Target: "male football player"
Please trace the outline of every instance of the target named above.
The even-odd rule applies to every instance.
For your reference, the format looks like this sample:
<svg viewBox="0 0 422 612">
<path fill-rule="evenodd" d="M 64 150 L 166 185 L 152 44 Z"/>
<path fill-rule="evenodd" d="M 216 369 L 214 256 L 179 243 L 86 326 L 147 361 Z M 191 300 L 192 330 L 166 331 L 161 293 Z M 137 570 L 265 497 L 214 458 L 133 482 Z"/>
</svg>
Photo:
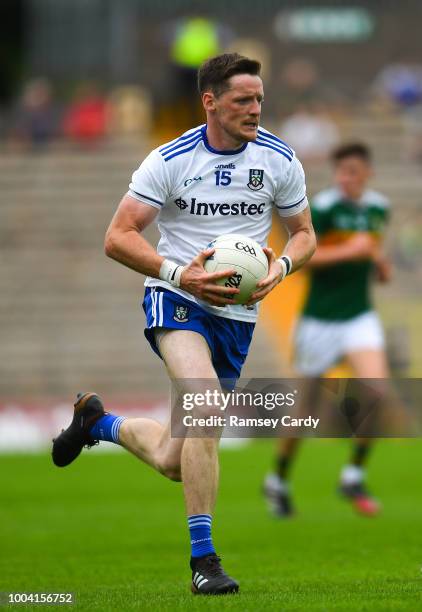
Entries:
<svg viewBox="0 0 422 612">
<path fill-rule="evenodd" d="M 370 295 L 371 280 L 375 277 L 384 283 L 390 279 L 390 265 L 381 250 L 381 239 L 389 214 L 389 202 L 384 196 L 367 187 L 372 174 L 371 152 L 365 144 L 351 143 L 339 147 L 332 155 L 335 186 L 321 192 L 313 198 L 311 209 L 313 223 L 317 237 L 317 250 L 307 265 L 310 273 L 310 290 L 294 337 L 295 359 L 295 370 L 300 375 L 311 378 L 321 377 L 340 360 L 346 360 L 356 378 L 385 378 L 389 376 L 381 322 L 373 307 Z M 359 513 L 373 515 L 379 511 L 379 505 L 366 490 L 364 468 L 371 446 L 371 439 L 356 440 L 349 463 L 341 471 L 339 491 L 350 501 Z M 289 471 L 299 444 L 299 439 L 280 440 L 276 461 L 276 472 L 265 479 L 264 491 L 271 508 L 276 515 L 284 517 L 294 513 L 289 488 Z"/>
<path fill-rule="evenodd" d="M 145 334 L 152 348 L 163 361 L 171 380 L 184 381 L 184 391 L 196 391 L 195 379 L 209 379 L 217 388 L 219 379 L 237 379 L 249 348 L 257 314 L 257 305 L 285 276 L 301 267 L 314 252 L 315 240 L 307 202 L 303 170 L 293 151 L 277 137 L 259 126 L 263 93 L 259 62 L 234 54 L 224 54 L 204 62 L 198 73 L 198 85 L 208 124 L 195 127 L 174 140 L 152 151 L 133 175 L 128 192 L 122 199 L 106 234 L 105 249 L 107 255 L 139 273 L 147 275 L 143 306 L 146 314 Z M 170 423 L 164 426 L 148 418 L 125 418 L 106 413 L 98 396 L 88 393 L 77 397 L 73 422 L 53 443 L 53 460 L 57 466 L 69 465 L 85 447 L 105 439 L 119 444 L 171 480 L 182 480 L 191 541 L 192 592 L 199 594 L 232 593 L 238 591 L 238 583 L 225 573 L 216 554 L 211 535 L 212 514 L 218 486 L 218 438 L 172 437 Z M 206 246 L 218 235 L 234 232 L 249 236 L 265 247 L 274 209 L 278 212 L 291 237 L 282 256 L 276 259 L 271 249 L 265 249 L 269 264 L 269 275 L 262 280 L 246 306 L 232 304 L 238 289 L 216 285 L 216 280 L 232 276 L 235 270 L 206 274 L 203 263 L 214 252 Z M 157 250 L 142 236 L 143 230 L 156 219 L 161 236 Z"/>
</svg>

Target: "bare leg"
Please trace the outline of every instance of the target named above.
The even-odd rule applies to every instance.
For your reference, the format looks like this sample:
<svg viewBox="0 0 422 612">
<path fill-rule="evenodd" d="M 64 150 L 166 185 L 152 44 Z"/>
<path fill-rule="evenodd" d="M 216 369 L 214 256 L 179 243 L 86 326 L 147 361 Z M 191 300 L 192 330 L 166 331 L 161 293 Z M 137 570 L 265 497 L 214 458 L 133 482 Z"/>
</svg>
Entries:
<svg viewBox="0 0 422 612">
<path fill-rule="evenodd" d="M 296 457 L 299 448 L 302 443 L 302 438 L 279 438 L 276 452 L 274 473 L 267 475 L 264 484 L 264 493 L 271 511 L 278 517 L 288 517 L 294 514 L 294 509 L 291 492 L 290 483 L 290 471 Z M 318 408 L 319 394 L 318 379 L 312 378 L 302 380 L 303 392 L 300 397 L 300 401 L 297 412 L 294 416 L 301 417 L 305 417 L 315 413 Z"/>
<path fill-rule="evenodd" d="M 122 422 L 119 435 L 120 444 L 144 462 L 172 480 L 181 481 L 180 466 L 180 456 L 183 443 L 183 439 L 172 439 L 170 435 L 170 422 L 163 425 L 152 419 L 146 418 L 129 418 Z"/>
<path fill-rule="evenodd" d="M 299 448 L 302 442 L 301 438 L 280 438 L 278 442 L 276 462 L 277 460 L 276 472 L 279 477 L 284 480 L 288 478 L 289 471 L 290 467 L 296 456 Z M 303 394 L 298 409 L 297 417 L 305 417 L 318 411 L 319 393 L 319 379 L 310 378 L 302 380 L 303 388 Z"/>
<path fill-rule="evenodd" d="M 188 515 L 202 514 L 212 514 L 215 503 L 218 486 L 219 472 L 218 456 L 217 452 L 218 448 L 218 440 L 213 438 L 187 438 L 182 453 L 182 476 L 183 480 L 186 509 Z"/>
<path fill-rule="evenodd" d="M 386 355 L 383 350 L 371 349 L 355 351 L 346 354 L 346 358 L 353 371 L 356 378 L 373 378 L 377 379 L 388 378 L 389 372 Z"/>
<path fill-rule="evenodd" d="M 289 469 L 291 463 L 294 459 L 296 455 L 301 442 L 300 438 L 279 438 L 278 445 L 276 461 L 276 472 L 281 479 L 285 479 L 288 477 Z"/>
<path fill-rule="evenodd" d="M 351 367 L 356 378 L 368 378 L 381 379 L 388 378 L 389 372 L 386 355 L 383 350 L 371 349 L 363 349 L 365 350 L 354 351 L 347 354 L 346 357 L 348 363 Z M 355 442 L 353 465 L 362 465 L 368 453 L 369 448 L 373 445 L 373 439 L 369 438 L 358 438 Z"/>
<path fill-rule="evenodd" d="M 351 459 L 348 465 L 344 466 L 341 474 L 340 489 L 345 496 L 350 499 L 354 507 L 358 512 L 368 516 L 376 515 L 380 509 L 380 505 L 367 491 L 364 485 L 364 466 L 374 442 L 373 438 L 368 437 L 356 439 L 353 445 Z M 385 352 L 381 350 L 367 349 L 347 353 L 346 358 L 356 377 L 362 379 L 366 378 L 383 379 L 389 376 L 387 361 Z"/>
<path fill-rule="evenodd" d="M 214 505 L 218 484 L 218 440 L 213 438 L 172 438 L 170 421 L 164 426 L 151 419 L 142 418 L 138 419 L 127 419 L 122 423 L 120 431 L 120 442 L 124 447 L 146 463 L 173 480 L 185 480 L 184 489 L 188 514 L 209 513 Z M 202 335 L 188 330 L 160 330 L 156 337 L 171 380 L 187 380 L 185 391 L 198 391 L 193 380 L 198 379 L 214 380 L 218 388 L 218 379 L 212 364 L 208 345 Z"/>
<path fill-rule="evenodd" d="M 218 485 L 218 439 L 212 438 L 185 438 L 181 455 L 181 467 L 187 515 L 200 514 L 209 514 L 214 506 Z M 160 340 L 160 351 L 164 359 L 171 379 L 184 380 L 185 390 L 197 391 L 196 385 L 192 379 L 200 379 L 211 380 L 214 387 L 219 388 L 218 379 L 212 363 L 208 346 L 204 338 L 200 334 L 190 331 L 173 331 L 164 332 Z"/>
</svg>

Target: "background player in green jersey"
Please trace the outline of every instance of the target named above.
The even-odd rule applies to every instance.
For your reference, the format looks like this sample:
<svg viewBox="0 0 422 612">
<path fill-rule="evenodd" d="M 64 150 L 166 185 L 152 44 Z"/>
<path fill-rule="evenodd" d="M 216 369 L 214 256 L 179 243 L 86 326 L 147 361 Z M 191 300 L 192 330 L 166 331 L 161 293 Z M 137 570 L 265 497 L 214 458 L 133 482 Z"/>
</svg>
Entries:
<svg viewBox="0 0 422 612">
<path fill-rule="evenodd" d="M 389 202 L 383 195 L 367 187 L 372 174 L 371 152 L 365 144 L 355 143 L 341 146 L 332 155 L 334 170 L 334 186 L 317 194 L 312 201 L 312 220 L 318 240 L 316 252 L 307 265 L 310 275 L 310 289 L 294 336 L 295 369 L 298 374 L 311 378 L 323 376 L 329 369 L 341 360 L 346 360 L 356 378 L 383 378 L 389 376 L 382 326 L 371 302 L 370 289 L 374 277 L 383 282 L 389 281 L 391 271 L 390 264 L 382 252 L 381 241 L 389 215 Z M 355 441 L 349 463 L 341 471 L 339 489 L 353 504 L 356 509 L 363 514 L 372 515 L 379 511 L 379 504 L 368 494 L 365 484 L 364 466 L 371 446 L 370 438 Z M 299 439 L 280 439 L 276 461 L 276 472 L 267 476 L 264 491 L 272 509 L 278 516 L 287 516 L 294 513 L 288 484 L 289 470 L 299 444 Z"/>
</svg>

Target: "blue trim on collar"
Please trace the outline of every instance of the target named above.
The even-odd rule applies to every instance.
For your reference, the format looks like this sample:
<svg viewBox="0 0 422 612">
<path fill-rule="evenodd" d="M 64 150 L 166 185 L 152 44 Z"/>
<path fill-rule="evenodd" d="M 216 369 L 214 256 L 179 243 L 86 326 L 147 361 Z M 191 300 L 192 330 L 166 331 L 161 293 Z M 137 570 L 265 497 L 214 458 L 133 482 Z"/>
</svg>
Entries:
<svg viewBox="0 0 422 612">
<path fill-rule="evenodd" d="M 209 152 L 219 155 L 234 155 L 243 152 L 246 148 L 249 142 L 245 142 L 239 149 L 233 150 L 218 150 L 213 148 L 209 143 L 206 133 L 207 125 L 202 127 L 202 134 L 204 145 Z"/>
</svg>

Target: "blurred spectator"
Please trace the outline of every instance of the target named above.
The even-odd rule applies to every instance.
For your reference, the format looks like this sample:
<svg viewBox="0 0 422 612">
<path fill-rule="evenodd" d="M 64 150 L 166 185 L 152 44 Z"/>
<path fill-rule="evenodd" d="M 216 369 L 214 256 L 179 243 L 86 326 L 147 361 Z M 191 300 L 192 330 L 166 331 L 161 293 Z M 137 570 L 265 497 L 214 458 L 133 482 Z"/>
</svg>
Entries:
<svg viewBox="0 0 422 612">
<path fill-rule="evenodd" d="M 422 103 L 422 64 L 410 61 L 408 62 L 399 62 L 388 65 L 382 69 L 375 79 L 373 87 L 376 96 L 401 108 L 406 109 Z"/>
<path fill-rule="evenodd" d="M 326 111 L 323 105 L 315 103 L 301 106 L 281 124 L 279 132 L 281 136 L 296 152 L 299 158 L 304 161 L 321 161 L 327 159 L 331 151 L 338 143 L 340 139 L 339 132 L 336 125 Z"/>
<path fill-rule="evenodd" d="M 422 269 L 421 265 L 422 257 L 422 213 L 412 211 L 411 218 L 401 222 L 400 226 L 395 235 L 395 263 L 403 269 L 406 269 L 414 273 L 418 272 L 420 278 L 422 275 Z M 416 288 L 419 283 L 415 283 Z"/>
<path fill-rule="evenodd" d="M 254 38 L 236 38 L 224 51 L 228 53 L 234 53 L 236 52 L 242 55 L 256 59 L 261 63 L 261 68 L 260 75 L 264 82 L 269 81 L 271 74 L 271 53 L 269 48 L 265 43 Z"/>
<path fill-rule="evenodd" d="M 110 106 L 110 130 L 113 135 L 122 137 L 133 138 L 138 138 L 143 135 L 149 135 L 152 124 L 152 103 L 150 95 L 148 91 L 138 86 L 132 85 L 127 85 L 115 88 L 109 98 Z"/>
<path fill-rule="evenodd" d="M 294 58 L 286 63 L 282 68 L 280 75 L 280 81 L 282 96 L 282 102 L 283 106 L 282 111 L 288 115 L 294 112 L 300 104 L 307 104 L 312 100 L 319 96 L 320 82 L 319 71 L 313 62 L 305 58 Z"/>
<path fill-rule="evenodd" d="M 404 142 L 403 140 L 405 158 L 418 163 L 422 163 L 422 104 L 419 104 L 406 111 L 402 119 L 404 134 Z"/>
<path fill-rule="evenodd" d="M 376 77 L 370 91 L 372 95 L 376 110 L 389 111 L 400 110 L 399 118 L 402 124 L 403 134 L 403 152 L 406 159 L 420 163 L 422 159 L 422 130 L 421 126 L 422 116 L 422 64 L 406 58 L 401 59 L 384 67 Z"/>
<path fill-rule="evenodd" d="M 189 128 L 205 121 L 202 105 L 198 99 L 197 86 L 197 71 L 199 67 L 205 60 L 222 52 L 232 39 L 232 33 L 230 28 L 210 17 L 198 15 L 192 15 L 179 20 L 168 23 L 163 28 L 164 37 L 169 49 L 169 57 L 171 64 L 171 78 L 168 91 L 171 97 L 169 103 L 172 109 L 172 127 L 178 131 Z"/>
<path fill-rule="evenodd" d="M 7 134 L 13 142 L 26 146 L 40 147 L 48 143 L 58 135 L 60 119 L 60 113 L 58 107 L 53 98 L 52 89 L 48 80 L 43 78 L 38 78 L 30 81 L 24 86 L 23 92 L 19 103 L 11 118 L 11 127 Z"/>
<path fill-rule="evenodd" d="M 102 96 L 93 84 L 84 84 L 79 87 L 74 101 L 70 104 L 65 113 L 63 120 L 63 133 L 69 139 L 82 144 L 89 144 L 96 143 L 104 138 L 107 130 L 108 106 L 106 99 Z"/>
<path fill-rule="evenodd" d="M 296 112 L 299 106 L 307 105 L 316 101 L 323 101 L 331 106 L 335 106 L 340 107 L 345 101 L 343 96 L 329 84 L 321 79 L 319 69 L 313 61 L 304 57 L 296 57 L 286 62 L 280 71 L 277 84 L 280 89 L 280 97 L 282 106 L 277 110 L 287 116 Z"/>
<path fill-rule="evenodd" d="M 213 19 L 203 16 L 191 16 L 173 23 L 170 27 L 170 57 L 173 64 L 179 72 L 180 93 L 186 95 L 186 89 L 196 95 L 196 74 L 199 67 L 205 60 L 222 52 L 222 48 L 227 45 L 232 36 L 230 30 L 225 25 L 218 23 Z"/>
</svg>

